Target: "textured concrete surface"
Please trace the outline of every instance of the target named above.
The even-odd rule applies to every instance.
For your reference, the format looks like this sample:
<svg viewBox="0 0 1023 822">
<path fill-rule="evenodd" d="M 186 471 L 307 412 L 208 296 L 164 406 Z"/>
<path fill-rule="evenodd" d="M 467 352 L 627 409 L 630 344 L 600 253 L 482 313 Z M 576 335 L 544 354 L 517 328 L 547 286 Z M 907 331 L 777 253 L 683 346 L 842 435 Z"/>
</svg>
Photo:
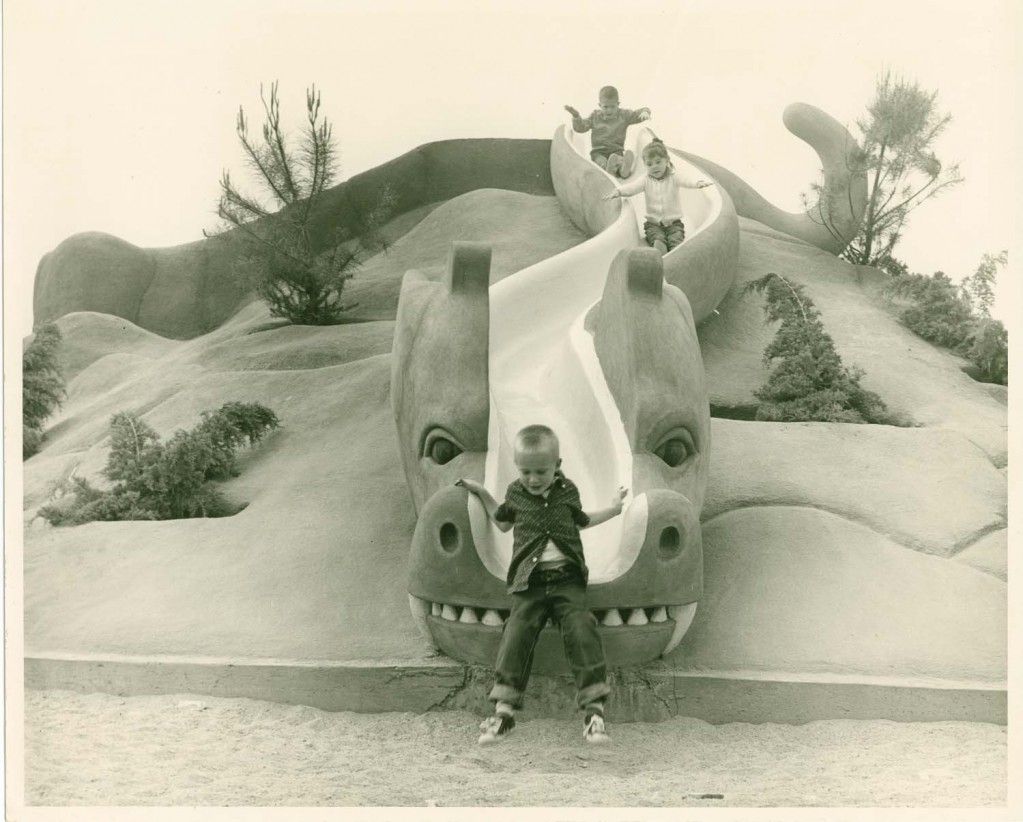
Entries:
<svg viewBox="0 0 1023 822">
<path fill-rule="evenodd" d="M 779 505 L 812 507 L 864 525 L 907 548 L 948 558 L 958 555 L 993 531 L 1005 530 L 1007 520 L 1005 479 L 987 457 L 961 434 L 951 430 L 846 424 L 749 422 L 717 419 L 714 424 L 711 494 L 704 507 L 704 519 L 750 505 Z M 827 461 L 814 458 L 819 454 L 828 454 Z"/>
<path fill-rule="evenodd" d="M 231 233 L 170 248 L 144 249 L 107 234 L 88 232 L 71 236 L 42 258 L 37 269 L 34 290 L 34 322 L 44 323 L 73 312 L 92 311 L 115 315 L 168 338 L 189 339 L 218 327 L 252 297 L 236 284 L 232 271 L 234 253 Z M 357 176 L 327 191 L 309 224 L 314 246 L 326 244 L 351 205 L 371 207 L 386 187 L 394 194 L 396 216 L 479 188 L 501 188 L 533 194 L 548 194 L 552 191 L 547 159 L 550 144 L 547 140 L 469 139 L 441 141 L 420 146 L 396 159 Z"/>
<path fill-rule="evenodd" d="M 487 696 L 492 684 L 490 669 L 428 658 L 409 661 L 373 660 L 367 663 L 236 660 L 218 658 L 68 657 L 41 655 L 25 659 L 25 681 L 27 688 L 120 695 L 199 694 L 222 698 L 241 698 L 307 706 L 329 711 L 380 712 L 470 711 L 483 716 L 492 709 Z M 607 706 L 614 723 L 651 722 L 682 716 L 715 724 L 764 722 L 798 724 L 833 718 L 906 722 L 964 721 L 1007 724 L 1007 697 L 1004 689 L 952 682 L 932 682 L 920 686 L 878 678 L 872 681 L 824 677 L 816 679 L 773 679 L 750 672 L 728 677 L 680 672 L 662 664 L 609 672 L 614 689 Z M 577 710 L 571 677 L 534 675 L 522 719 L 569 717 Z"/>
<path fill-rule="evenodd" d="M 870 528 L 813 507 L 749 507 L 723 514 L 704 523 L 705 592 L 689 635 L 668 662 L 694 672 L 742 670 L 938 678 L 1004 684 L 1007 676 L 1007 592 L 1005 583 L 991 575 L 957 563 L 905 549 Z"/>
</svg>

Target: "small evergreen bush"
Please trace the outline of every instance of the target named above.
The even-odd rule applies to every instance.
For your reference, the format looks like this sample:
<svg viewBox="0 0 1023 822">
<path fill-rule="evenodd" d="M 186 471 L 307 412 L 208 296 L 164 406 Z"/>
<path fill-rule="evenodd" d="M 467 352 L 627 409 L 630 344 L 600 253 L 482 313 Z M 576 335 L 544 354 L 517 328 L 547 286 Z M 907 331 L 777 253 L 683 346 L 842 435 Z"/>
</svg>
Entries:
<svg viewBox="0 0 1023 822">
<path fill-rule="evenodd" d="M 943 272 L 939 271 L 930 276 L 914 273 L 894 278 L 885 290 L 885 295 L 892 300 L 902 298 L 909 301 L 909 305 L 901 311 L 900 318 L 909 329 L 924 339 L 955 350 L 969 338 L 974 321 L 971 306 L 955 283 Z"/>
<path fill-rule="evenodd" d="M 776 363 L 765 384 L 753 394 L 761 401 L 755 418 L 764 421 L 812 421 L 892 424 L 896 422 L 878 395 L 860 387 L 863 370 L 845 368 L 831 338 L 824 330 L 819 312 L 802 287 L 775 273 L 771 273 L 747 284 L 743 293 L 755 292 L 764 294 L 767 322 L 781 322 L 776 335 L 764 352 L 765 364 Z"/>
<path fill-rule="evenodd" d="M 982 381 L 1004 385 L 1008 384 L 1008 331 L 1000 321 L 986 318 L 978 323 L 969 342 L 969 347 L 965 355 L 978 367 Z"/>
<path fill-rule="evenodd" d="M 930 276 L 917 273 L 911 273 L 893 277 L 884 290 L 885 297 L 892 301 L 908 303 L 901 311 L 900 318 L 907 327 L 925 340 L 947 348 L 967 358 L 976 366 L 979 378 L 986 382 L 1008 384 L 1008 331 L 1000 321 L 991 318 L 990 311 L 994 301 L 994 284 L 998 268 L 1007 264 L 1007 252 L 1003 251 L 997 255 L 985 254 L 976 271 L 958 286 L 943 272 L 939 271 Z"/>
<path fill-rule="evenodd" d="M 39 451 L 42 442 L 44 421 L 59 407 L 66 396 L 65 381 L 58 367 L 57 356 L 62 339 L 59 327 L 52 322 L 37 328 L 32 339 L 23 354 L 23 459 L 27 459 Z"/>
<path fill-rule="evenodd" d="M 215 411 L 203 413 L 199 424 L 190 431 L 178 431 L 164 444 L 150 426 L 133 414 L 121 412 L 111 419 L 110 452 L 103 474 L 115 484 L 108 490 L 98 489 L 82 478 L 74 478 L 70 486 L 74 498 L 70 504 L 45 506 L 38 514 L 54 525 L 75 525 L 90 521 L 153 520 L 228 516 L 236 512 L 211 482 L 238 475 L 235 451 L 247 443 L 252 446 L 280 425 L 276 415 L 263 405 L 232 402 Z"/>
</svg>

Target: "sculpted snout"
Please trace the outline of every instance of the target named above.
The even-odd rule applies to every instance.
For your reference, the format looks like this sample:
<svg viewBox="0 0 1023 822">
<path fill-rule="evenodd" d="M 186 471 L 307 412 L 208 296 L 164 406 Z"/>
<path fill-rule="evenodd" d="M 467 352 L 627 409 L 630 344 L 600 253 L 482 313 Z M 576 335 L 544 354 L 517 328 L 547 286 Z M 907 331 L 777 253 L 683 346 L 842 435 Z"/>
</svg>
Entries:
<svg viewBox="0 0 1023 822">
<path fill-rule="evenodd" d="M 669 489 L 653 488 L 637 496 L 624 514 L 622 544 L 640 544 L 635 560 L 624 573 L 609 583 L 593 582 L 588 590 L 592 608 L 647 608 L 653 605 L 673 606 L 695 602 L 702 594 L 702 547 L 699 511 L 685 496 Z"/>
<path fill-rule="evenodd" d="M 411 547 L 408 589 L 411 594 L 430 601 L 481 607 L 505 607 L 506 598 L 504 581 L 490 573 L 482 563 L 473 536 L 469 515 L 469 493 L 462 487 L 451 485 L 439 490 L 429 499 L 420 512 Z"/>
</svg>

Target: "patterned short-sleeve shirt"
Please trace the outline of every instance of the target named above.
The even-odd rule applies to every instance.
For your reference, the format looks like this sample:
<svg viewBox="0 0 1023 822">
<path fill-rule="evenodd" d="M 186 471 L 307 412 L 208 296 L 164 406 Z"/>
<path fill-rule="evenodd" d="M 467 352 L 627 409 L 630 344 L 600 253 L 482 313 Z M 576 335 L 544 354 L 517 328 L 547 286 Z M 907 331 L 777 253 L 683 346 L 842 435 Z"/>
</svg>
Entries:
<svg viewBox="0 0 1023 822">
<path fill-rule="evenodd" d="M 588 570 L 584 560 L 580 529 L 590 523 L 589 517 L 582 509 L 578 488 L 559 470 L 546 495 L 531 494 L 517 478 L 508 487 L 505 500 L 494 513 L 494 520 L 513 523 L 513 554 L 506 579 L 509 594 L 528 589 L 529 578 L 548 542 L 553 542 L 569 560 L 580 568 L 584 582 L 588 579 Z"/>
</svg>

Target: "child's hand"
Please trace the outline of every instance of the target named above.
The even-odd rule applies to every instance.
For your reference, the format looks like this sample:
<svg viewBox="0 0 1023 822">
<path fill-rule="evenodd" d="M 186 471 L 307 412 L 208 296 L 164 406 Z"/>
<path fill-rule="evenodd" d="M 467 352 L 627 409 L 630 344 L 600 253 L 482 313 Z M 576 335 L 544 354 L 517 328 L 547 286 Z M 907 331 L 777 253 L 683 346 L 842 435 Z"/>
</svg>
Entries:
<svg viewBox="0 0 1023 822">
<path fill-rule="evenodd" d="M 714 185 L 713 183 L 704 180 L 700 180 L 697 184 L 697 188 L 702 189 Z"/>
<path fill-rule="evenodd" d="M 478 494 L 482 486 L 474 480 L 466 478 L 459 478 L 454 484 L 457 486 L 462 487 L 471 493 Z"/>
<path fill-rule="evenodd" d="M 602 201 L 607 201 L 615 199 L 621 197 L 621 193 L 619 189 L 615 189 L 614 191 L 606 195 L 601 198 Z"/>
<path fill-rule="evenodd" d="M 572 115 L 572 117 L 577 119 L 581 119 L 579 113 L 576 109 L 569 105 L 565 105 L 564 108 L 568 113 Z"/>
<path fill-rule="evenodd" d="M 646 110 L 640 112 L 638 119 L 641 121 L 645 121 L 651 119 L 651 113 Z"/>
<path fill-rule="evenodd" d="M 629 491 L 624 487 L 619 487 L 615 497 L 612 502 L 612 507 L 616 508 L 619 513 L 622 511 L 624 501 Z"/>
</svg>

